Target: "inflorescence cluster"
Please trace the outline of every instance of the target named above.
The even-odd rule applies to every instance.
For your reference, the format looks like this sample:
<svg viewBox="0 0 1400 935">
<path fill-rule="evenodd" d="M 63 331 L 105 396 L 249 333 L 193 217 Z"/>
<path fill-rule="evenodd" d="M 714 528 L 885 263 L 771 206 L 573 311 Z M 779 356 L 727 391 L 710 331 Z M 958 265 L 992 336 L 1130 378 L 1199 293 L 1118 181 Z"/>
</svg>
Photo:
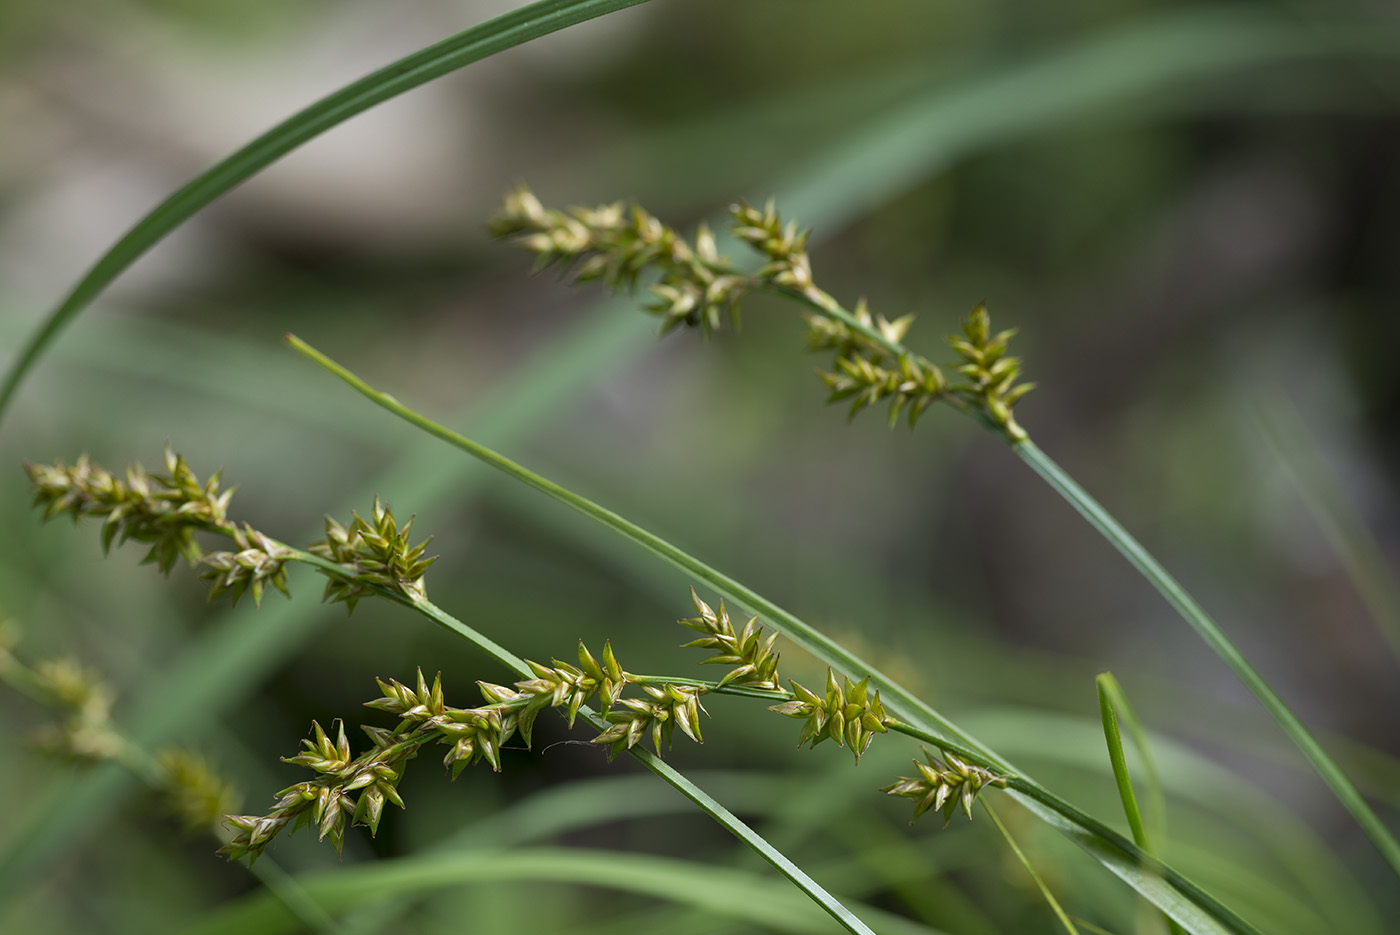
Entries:
<svg viewBox="0 0 1400 935">
<path fill-rule="evenodd" d="M 807 307 L 808 345 L 812 350 L 832 353 L 831 369 L 820 373 L 833 402 L 849 400 L 851 416 L 869 406 L 887 402 L 892 426 L 906 412 L 910 426 L 937 400 L 978 415 L 1015 442 L 1026 438 L 1011 409 L 1034 385 L 1018 382 L 1022 361 L 1005 353 L 1013 330 L 992 334 L 985 306 L 978 306 L 963 326 L 963 335 L 948 339 L 962 361 L 952 368 L 961 379 L 949 378 L 938 365 L 904 347 L 902 341 L 914 318 L 909 314 L 892 321 L 871 314 L 862 299 L 851 313 L 814 283 L 805 233 L 793 222 L 783 223 L 771 199 L 761 208 L 741 202 L 730 207 L 730 232 L 767 260 L 758 270 L 746 274 L 718 253 L 712 232 L 702 223 L 692 243 L 640 207 L 619 202 L 594 208 L 547 209 L 530 190 L 520 187 L 508 194 L 490 226 L 493 235 L 506 237 L 537 256 L 539 268 L 560 265 L 580 282 L 597 281 L 612 289 L 633 289 L 648 270 L 657 277 L 648 286 L 654 298 L 645 308 L 662 318 L 662 334 L 682 325 L 699 327 L 707 333 L 720 327 L 725 317 L 737 321 L 741 299 L 749 292 L 766 291 L 793 298 Z"/>
<path fill-rule="evenodd" d="M 227 821 L 237 834 L 221 851 L 231 857 L 255 859 L 281 831 L 313 826 L 339 850 L 348 827 L 361 824 L 376 832 L 386 801 L 403 807 L 397 788 L 409 760 L 431 743 L 447 747 L 443 760 L 455 779 L 465 767 L 484 760 L 499 772 L 502 747 L 518 733 L 529 748 L 536 716 L 545 709 L 559 709 L 571 727 L 580 711 L 596 697 L 601 707 L 601 729 L 592 742 L 606 747 L 609 760 L 649 738 L 657 752 L 670 745 L 675 728 L 700 743 L 700 698 L 707 693 L 729 691 L 785 699 L 770 710 L 806 721 L 798 745 L 832 740 L 850 748 L 858 761 L 875 734 L 886 732 L 891 723 L 868 679 L 855 683 L 828 672 L 827 692 L 821 696 L 792 681 L 790 692 L 779 688 L 773 641 L 753 618 L 737 632 L 724 605 L 714 610 L 691 591 L 697 615 L 677 622 L 706 635 L 685 645 L 715 651 L 705 662 L 733 666 L 717 683 L 634 675 L 622 669 L 609 642 L 598 658 L 580 642 L 576 665 L 555 659 L 550 666 L 526 660 L 533 677 L 506 686 L 478 681 L 484 704 L 470 709 L 447 706 L 439 675 L 430 685 L 420 670 L 414 687 L 394 680 L 378 682 L 381 696 L 366 704 L 400 718 L 394 729 L 363 725 L 372 747 L 353 756 L 343 724 L 338 726 L 334 738 L 317 723 L 301 754 L 286 759 L 319 775 L 281 790 L 271 811 L 263 816 L 233 816 Z M 993 774 L 949 756 L 951 771 L 929 780 L 958 790 L 967 807 L 983 785 L 1000 782 Z M 907 795 L 910 781 L 903 780 L 891 794 Z M 641 689 L 641 697 L 623 694 L 630 685 Z M 932 792 L 940 806 L 949 793 Z"/>
<path fill-rule="evenodd" d="M 327 515 L 325 522 L 326 539 L 310 545 L 309 551 L 328 560 L 345 569 L 345 574 L 329 574 L 324 599 L 334 602 L 345 602 L 351 612 L 359 599 L 375 594 L 377 588 L 385 588 L 410 598 L 425 598 L 423 575 L 437 557 L 423 557 L 432 537 L 414 545 L 410 544 L 411 517 L 401 528 L 397 525 L 391 510 L 376 497 L 373 506 L 371 523 L 354 512 L 348 528 Z"/>
<path fill-rule="evenodd" d="M 184 460 L 167 446 L 165 453 L 166 474 L 149 474 L 138 464 L 131 466 L 121 480 L 83 455 L 71 466 L 60 461 L 50 465 L 24 464 L 36 492 L 36 504 L 43 507 L 45 520 L 66 514 L 76 522 L 82 517 L 102 517 L 102 543 L 105 551 L 115 542 L 138 541 L 152 546 L 142 562 L 155 564 L 166 574 L 181 556 L 194 565 L 204 555 L 194 535 L 202 530 L 233 536 L 237 526 L 227 519 L 227 509 L 234 490 L 221 490 L 218 473 L 202 485 Z"/>
<path fill-rule="evenodd" d="M 229 594 L 234 604 L 247 592 L 258 603 L 268 583 L 287 595 L 286 562 L 295 561 L 311 564 L 328 577 L 325 600 L 345 602 L 351 612 L 359 598 L 386 591 L 409 600 L 424 599 L 423 573 L 436 558 L 424 556 L 429 540 L 413 545 L 409 540 L 412 518 L 399 528 L 390 509 L 375 498 L 370 522 L 353 513 L 348 527 L 326 517 L 326 538 L 300 551 L 246 525 L 236 524 L 226 516 L 234 490 L 220 490 L 219 473 L 202 485 L 184 459 L 167 447 L 165 454 L 166 474 L 149 474 L 138 464 L 130 467 L 122 480 L 82 455 L 72 467 L 62 462 L 24 465 L 35 490 L 35 501 L 48 520 L 60 515 L 103 518 L 102 546 L 133 540 L 152 545 L 144 561 L 168 573 L 179 557 L 202 567 L 202 576 L 212 581 L 210 599 Z M 221 535 L 233 540 L 237 551 L 204 552 L 195 537 L 200 532 Z"/>
<path fill-rule="evenodd" d="M 226 814 L 238 807 L 239 794 L 201 755 L 174 746 L 150 755 L 125 737 L 111 718 L 112 692 L 101 678 L 71 659 L 60 658 L 27 665 L 13 653 L 18 631 L 12 626 L 0 624 L 0 680 L 58 715 L 59 721 L 36 732 L 37 745 L 47 753 L 82 763 L 117 762 L 131 769 L 160 795 L 169 810 L 189 829 L 216 831 Z"/>
<path fill-rule="evenodd" d="M 971 808 L 979 792 L 986 786 L 1006 786 L 1006 778 L 977 765 L 968 763 L 946 750 L 943 755 L 946 762 L 941 762 L 925 749 L 926 762 L 913 761 L 920 775 L 916 778 L 900 777 L 897 782 L 880 790 L 890 795 L 916 799 L 912 821 L 916 820 L 931 808 L 943 814 L 945 827 L 959 805 L 970 820 L 972 816 Z"/>
<path fill-rule="evenodd" d="M 691 590 L 696 616 L 677 621 L 701 636 L 683 645 L 712 653 L 703 663 L 730 667 L 717 681 L 633 675 L 622 668 L 608 642 L 598 658 L 580 642 L 576 665 L 555 659 L 550 666 L 527 661 L 530 676 L 507 686 L 478 681 L 483 703 L 473 708 L 447 706 L 439 677 L 429 684 L 420 670 L 415 685 L 379 680 L 380 696 L 367 704 L 399 718 L 395 728 L 364 726 L 372 747 L 355 756 L 342 723 L 332 736 L 317 723 L 302 752 L 286 760 L 318 774 L 281 791 L 267 815 L 228 817 L 234 835 L 220 852 L 253 861 L 282 830 L 313 826 L 339 850 L 348 827 L 361 824 L 376 832 L 387 801 L 403 807 L 397 788 L 407 763 L 430 743 L 447 746 L 443 761 L 454 776 L 480 760 L 500 771 L 502 747 L 518 733 L 528 748 L 535 719 L 544 709 L 560 709 L 570 725 L 596 696 L 602 713 L 593 743 L 604 746 L 610 759 L 650 738 L 658 753 L 672 742 L 675 728 L 700 743 L 701 698 L 712 691 L 742 694 L 778 701 L 770 710 L 804 721 L 798 746 L 832 740 L 860 759 L 877 733 L 908 729 L 887 715 L 868 677 L 857 682 L 829 671 L 824 694 L 789 679 L 790 690 L 780 687 L 775 639 L 752 617 L 738 630 L 724 605 L 712 609 Z M 203 565 L 214 583 L 211 595 L 252 593 L 256 602 L 268 583 L 286 592 L 285 562 L 309 563 L 328 578 L 325 598 L 353 606 L 365 596 L 383 596 L 423 608 L 427 542 L 410 543 L 411 520 L 400 527 L 387 507 L 376 498 L 370 520 L 354 514 L 348 526 L 326 518 L 327 538 L 301 551 L 226 518 L 232 491 L 220 491 L 218 475 L 202 485 L 180 456 L 166 450 L 166 475 L 149 475 L 135 465 L 122 481 L 83 457 L 74 465 L 26 465 L 45 515 L 102 516 L 104 546 L 129 539 L 151 544 L 147 559 L 167 572 L 178 556 Z M 107 696 L 94 679 L 67 663 L 25 671 L 3 652 L 0 675 L 22 672 L 33 693 L 67 713 L 60 746 L 91 759 L 130 756 L 131 750 L 109 726 Z M 917 779 L 902 779 L 885 792 L 918 798 L 914 817 L 933 807 L 948 815 L 958 802 L 967 810 L 982 787 L 1005 782 L 985 769 L 946 753 L 947 765 L 930 757 Z M 179 811 L 193 818 L 228 804 L 227 790 L 199 758 L 172 750 L 148 761 L 144 771 L 169 792 Z M 801 238 L 789 225 L 759 245 L 773 260 L 762 275 L 802 282 Z M 969 324 L 964 356 L 979 354 L 985 380 L 1006 379 L 990 346 L 1005 346 L 1005 335 L 989 337 L 984 315 Z M 239 550 L 205 554 L 193 536 L 201 531 L 231 538 Z M 751 239 L 774 219 L 745 214 Z M 833 337 L 839 354 L 855 359 L 853 338 Z M 904 325 L 880 321 L 877 326 L 894 337 Z M 599 275 L 616 278 L 625 274 L 607 266 Z M 635 225 L 651 229 L 644 216 L 633 214 Z"/>
</svg>

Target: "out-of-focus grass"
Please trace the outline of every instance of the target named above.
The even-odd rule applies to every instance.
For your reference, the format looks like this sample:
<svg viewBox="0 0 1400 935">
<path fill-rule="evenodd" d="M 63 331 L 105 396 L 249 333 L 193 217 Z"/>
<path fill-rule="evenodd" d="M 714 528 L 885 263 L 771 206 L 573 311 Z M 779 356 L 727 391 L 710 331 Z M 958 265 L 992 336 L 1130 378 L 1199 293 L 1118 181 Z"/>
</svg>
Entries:
<svg viewBox="0 0 1400 935">
<path fill-rule="evenodd" d="M 1022 331 L 1037 392 L 1023 404 L 1027 424 L 1187 578 L 1313 723 L 1371 746 L 1393 745 L 1394 668 L 1337 560 L 1258 464 L 1237 400 L 1281 379 L 1342 438 L 1343 469 L 1384 558 L 1393 554 L 1393 469 L 1368 441 L 1390 424 L 1349 382 L 1335 318 L 1364 323 L 1394 305 L 1396 285 L 1377 256 L 1395 222 L 1394 22 L 1310 26 L 1292 5 L 1173 17 L 1165 5 L 897 4 L 879 12 L 838 3 L 709 5 L 653 3 L 596 58 L 571 64 L 561 36 L 449 81 L 480 122 L 456 125 L 481 158 L 461 160 L 461 224 L 435 239 L 340 237 L 254 214 L 238 195 L 203 221 L 206 237 L 230 254 L 182 280 L 138 279 L 71 330 L 37 374 L 0 443 L 11 462 L 91 452 L 109 462 L 155 459 L 166 436 L 204 470 L 224 464 L 251 518 L 289 537 L 382 494 L 439 539 L 433 598 L 533 657 L 567 654 L 577 637 L 610 638 L 648 672 L 678 669 L 685 582 L 413 439 L 297 366 L 275 340 L 293 325 L 396 392 L 459 407 L 474 436 L 532 459 L 849 638 L 1098 815 L 1115 813 L 1106 757 L 1094 740 L 1092 672 L 1116 670 L 1159 739 L 1172 820 L 1165 855 L 1273 932 L 1375 931 L 1400 908 L 1375 862 L 1305 775 L 1285 763 L 1220 670 L 1167 624 L 1153 597 L 992 445 L 948 418 L 929 418 L 914 437 L 826 412 L 787 313 L 755 302 L 739 336 L 647 343 L 648 324 L 621 302 L 573 321 L 581 302 L 475 232 L 496 194 L 525 173 L 553 198 L 585 202 L 637 195 L 681 217 L 708 214 L 731 197 L 783 193 L 785 210 L 830 238 L 814 255 L 824 284 L 845 299 L 868 293 L 877 312 L 922 312 L 912 343 L 925 349 L 979 298 Z M 456 693 L 500 673 L 413 621 L 366 606 L 350 619 L 315 608 L 308 579 L 295 602 L 212 610 L 181 568 L 167 585 L 124 553 L 102 562 L 90 532 L 38 525 L 14 465 L 0 492 L 0 606 L 25 624 L 35 653 L 76 652 L 115 675 L 127 693 L 120 715 L 144 737 L 173 734 L 208 749 L 244 780 L 254 810 L 296 774 L 280 764 L 313 718 L 352 717 L 373 679 L 440 667 Z M 723 788 L 772 840 L 891 908 L 952 932 L 1051 931 L 1052 922 L 982 824 L 905 831 L 906 811 L 874 793 L 914 752 L 880 741 L 856 770 L 825 749 L 796 755 L 788 723 L 717 702 L 704 749 L 675 753 L 678 764 L 756 772 Z M 200 842 L 181 843 L 116 774 L 74 778 L 41 760 L 15 757 L 0 773 L 11 808 L 0 829 L 9 883 L 29 882 L 0 925 L 31 930 L 163 930 L 194 922 L 249 884 Z M 545 821 L 569 782 L 612 774 L 594 750 L 565 745 L 450 784 L 426 761 L 405 780 L 409 810 L 389 817 L 377 842 L 352 842 L 347 861 L 412 854 L 518 816 Z M 627 778 L 595 799 L 596 821 L 491 840 L 676 854 L 752 871 L 754 863 L 695 819 L 652 812 Z M 597 909 L 597 894 L 564 885 L 467 886 L 413 897 L 382 923 L 444 929 L 461 899 L 489 907 L 500 928 Z M 1054 839 L 1025 824 L 1014 829 L 1071 913 L 1122 932 L 1136 921 L 1128 892 Z M 114 152 L 108 133 L 25 141 L 42 159 L 0 146 L 0 206 L 22 206 Z M 5 73 L 0 103 L 31 92 L 66 59 L 105 42 L 41 5 L 8 4 L 3 35 L 39 37 Z M 181 43 L 242 43 L 250 60 L 322 13 L 220 16 L 170 4 Z M 744 930 L 743 925 L 627 896 L 595 929 Z M 15 348 L 42 306 L 31 293 L 6 304 L 0 347 Z M 277 855 L 294 869 L 334 866 L 311 842 L 294 837 Z M 17 746 L 35 712 L 4 698 L 0 729 Z M 462 27 L 480 14 L 423 4 L 438 33 Z M 39 93 L 37 110 L 83 125 L 62 95 Z M 0 244 L 23 242 L 0 214 Z"/>
</svg>

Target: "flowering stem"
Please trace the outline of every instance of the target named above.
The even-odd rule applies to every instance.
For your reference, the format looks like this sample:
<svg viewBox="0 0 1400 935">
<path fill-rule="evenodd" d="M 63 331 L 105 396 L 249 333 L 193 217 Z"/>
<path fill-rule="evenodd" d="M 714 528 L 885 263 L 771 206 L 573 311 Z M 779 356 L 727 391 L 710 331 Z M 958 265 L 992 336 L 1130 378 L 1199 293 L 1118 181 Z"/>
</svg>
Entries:
<svg viewBox="0 0 1400 935">
<path fill-rule="evenodd" d="M 167 762 L 130 738 L 107 719 L 104 705 L 100 729 L 105 739 L 98 758 L 120 766 L 150 789 L 160 794 L 171 795 L 180 785 Z M 309 930 L 326 935 L 342 931 L 321 905 L 307 893 L 299 882 L 270 860 L 249 868 L 251 874 Z M 0 682 L 44 708 L 61 708 L 69 704 L 55 688 L 53 677 L 45 678 L 40 672 L 19 660 L 0 639 Z M 208 816 L 190 827 L 201 828 L 220 838 L 222 828 Z"/>
<path fill-rule="evenodd" d="M 630 755 L 697 805 L 723 827 L 756 852 L 811 898 L 848 931 L 860 935 L 875 935 L 869 927 L 782 853 L 745 824 L 736 815 L 654 754 L 637 745 L 627 750 Z M 471 641 L 498 662 L 528 679 L 535 675 L 524 660 L 424 598 L 408 598 L 390 593 L 386 595 L 411 608 L 440 626 Z M 579 715 L 600 732 L 611 726 L 595 711 L 587 706 L 579 708 Z"/>
<path fill-rule="evenodd" d="M 836 641 L 744 585 L 601 505 L 594 503 L 406 407 L 391 395 L 376 390 L 356 375 L 293 335 L 284 338 L 292 348 L 345 382 L 374 403 L 433 436 L 595 520 L 779 625 L 793 639 L 844 676 L 865 672 L 891 700 L 887 702 L 891 708 L 899 707 L 903 716 L 920 721 L 919 736 L 936 745 L 959 744 L 947 749 L 976 750 L 995 772 L 1011 772 L 1011 766 L 919 698 L 873 668 Z M 1195 884 L 1137 848 L 1131 841 L 1028 779 L 1012 776 L 1007 783 L 1008 791 L 1136 889 L 1178 918 L 1189 918 L 1199 931 L 1256 935 L 1256 929 Z M 632 752 L 654 771 L 667 766 L 638 747 Z M 776 860 L 744 836 L 744 840 L 777 866 Z M 681 791 L 705 808 L 688 790 Z"/>
<path fill-rule="evenodd" d="M 774 701 L 788 701 L 794 698 L 793 692 L 781 689 L 762 689 L 733 683 L 722 686 L 716 681 L 682 677 L 637 675 L 626 672 L 627 681 L 632 684 L 643 685 L 679 685 L 704 689 L 708 693 L 732 695 Z"/>
</svg>

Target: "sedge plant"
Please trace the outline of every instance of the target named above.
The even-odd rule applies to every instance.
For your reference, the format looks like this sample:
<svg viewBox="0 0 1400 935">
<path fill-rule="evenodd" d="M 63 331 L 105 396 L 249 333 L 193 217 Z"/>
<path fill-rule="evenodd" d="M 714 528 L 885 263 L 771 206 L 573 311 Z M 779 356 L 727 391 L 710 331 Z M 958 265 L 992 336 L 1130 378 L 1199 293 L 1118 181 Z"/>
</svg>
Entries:
<svg viewBox="0 0 1400 935">
<path fill-rule="evenodd" d="M 972 816 L 979 801 L 1002 830 L 991 799 L 1004 793 L 1069 838 L 1166 914 L 1169 925 L 1191 932 L 1251 932 L 1250 923 L 1153 854 L 1144 824 L 1138 819 L 1110 710 L 1126 703 L 1105 686 L 1104 722 L 1134 841 L 1067 801 L 841 643 L 746 585 L 622 516 L 413 411 L 297 338 L 292 347 L 378 404 L 437 438 L 597 521 L 753 615 L 737 628 L 725 603 L 713 607 L 692 590 L 695 615 L 681 622 L 700 635 L 686 645 L 712 653 L 707 662 L 725 670 L 710 680 L 628 672 L 605 634 L 597 654 L 582 644 L 547 663 L 526 661 L 429 601 L 426 580 L 431 556 L 378 498 L 365 517 L 327 521 L 323 540 L 299 547 L 229 517 L 231 493 L 217 477 L 201 483 L 182 456 L 167 451 L 164 473 L 111 473 L 86 458 L 27 467 L 44 515 L 99 518 L 104 548 L 128 539 L 149 546 L 148 561 L 167 573 L 182 560 L 199 567 L 215 596 L 263 598 L 268 587 L 289 591 L 288 565 L 307 565 L 325 578 L 325 597 L 353 609 L 363 599 L 387 600 L 469 641 L 519 676 L 508 684 L 478 681 L 480 700 L 448 699 L 438 678 L 385 673 L 369 706 L 393 716 L 393 727 L 367 725 L 368 747 L 357 752 L 344 725 L 317 725 L 291 762 L 314 775 L 282 790 L 263 814 L 231 816 L 224 854 L 254 863 L 284 830 L 308 826 L 339 850 L 354 824 L 378 830 L 386 804 L 404 805 L 398 786 L 408 761 L 432 747 L 453 775 L 476 763 L 503 770 L 502 750 L 514 737 L 529 746 L 536 717 L 553 708 L 570 726 L 581 719 L 596 731 L 588 743 L 637 759 L 776 867 L 810 900 L 850 931 L 870 931 L 879 911 L 838 898 L 662 758 L 676 734 L 700 742 L 707 695 L 737 695 L 800 722 L 798 744 L 844 746 L 858 762 L 878 735 L 899 734 L 923 747 L 905 773 L 870 783 L 912 804 L 915 820 L 929 811 Z M 1400 872 L 1400 847 L 1354 785 L 1194 599 L 1097 503 L 1035 445 L 1013 410 L 1030 388 L 1009 348 L 1014 332 L 993 330 L 986 307 L 977 307 L 951 342 L 954 361 L 938 363 L 906 345 L 912 316 L 885 318 L 858 302 L 850 310 L 815 284 L 805 231 L 779 217 L 776 204 L 734 206 L 730 233 L 758 254 L 750 269 L 726 260 L 708 229 L 688 239 L 638 206 L 619 203 L 591 209 L 550 210 L 524 187 L 510 194 L 491 228 L 551 264 L 620 291 L 646 282 L 663 332 L 687 326 L 710 332 L 736 320 L 742 298 L 761 291 L 796 302 L 804 311 L 809 347 L 827 358 L 820 380 L 852 412 L 884 406 L 892 424 L 904 418 L 911 427 L 937 402 L 982 422 L 1115 546 L 1244 682 L 1343 804 L 1394 871 Z M 389 98 L 504 48 L 640 1 L 544 0 L 420 51 L 316 103 L 177 191 L 100 260 L 24 346 L 0 387 L 0 414 L 57 334 L 136 258 L 213 199 L 319 133 Z M 14 663 L 10 681 L 67 714 L 67 742 L 92 758 L 125 759 L 156 786 L 207 786 L 199 771 L 168 759 L 160 769 L 107 727 L 100 691 L 81 696 L 59 689 L 75 680 L 59 668 L 29 670 Z M 829 666 L 823 683 L 784 682 L 778 671 L 778 632 Z M 1075 924 L 1037 877 L 1058 920 L 1070 931 Z"/>
<path fill-rule="evenodd" d="M 768 611 L 794 639 L 830 664 L 824 689 L 779 682 L 774 635 L 765 636 L 755 617 L 737 632 L 723 603 L 717 612 L 691 592 L 698 616 L 682 622 L 703 634 L 690 645 L 716 652 L 708 661 L 733 667 L 716 681 L 633 674 L 622 668 L 609 642 L 598 657 L 580 644 L 577 663 L 523 661 L 431 603 L 423 580 L 432 559 L 383 502 L 344 525 L 328 517 L 323 540 L 299 549 L 228 517 L 232 493 L 216 476 L 202 483 L 179 454 L 167 449 L 163 475 L 132 466 L 121 478 L 84 458 L 27 468 L 45 517 L 101 518 L 103 547 L 128 540 L 149 544 L 148 561 L 167 573 L 181 559 L 201 566 L 214 597 L 251 595 L 258 604 L 268 586 L 286 592 L 288 562 L 310 565 L 326 576 L 325 598 L 353 607 L 365 597 L 387 597 L 466 637 L 525 676 L 511 686 L 480 681 L 481 702 L 471 707 L 450 706 L 437 679 L 380 680 L 380 696 L 367 703 L 400 719 L 394 729 L 366 726 L 371 748 L 354 754 L 343 723 L 329 732 L 319 723 L 292 762 L 317 774 L 281 791 L 269 813 L 227 818 L 234 835 L 222 852 L 252 861 L 285 829 L 312 826 L 339 851 L 352 825 L 378 829 L 386 804 L 404 805 L 397 789 L 407 763 L 427 746 L 445 745 L 444 763 L 454 774 L 479 761 L 501 769 L 501 748 L 517 734 L 528 745 L 535 718 L 546 708 L 561 708 L 570 725 L 582 714 L 612 757 L 628 751 L 682 790 L 693 788 L 658 758 L 676 732 L 700 741 L 704 694 L 744 694 L 772 701 L 771 710 L 803 721 L 799 745 L 832 740 L 861 757 L 877 733 L 899 732 L 928 744 L 915 772 L 883 787 L 886 794 L 912 799 L 915 819 L 928 811 L 973 813 L 973 805 L 987 788 L 1005 789 L 1046 818 L 1115 849 L 1114 868 L 1186 931 L 1249 931 L 1251 925 L 1164 863 L 1051 792 L 827 636 L 641 528 L 415 413 L 292 336 L 292 346 L 390 411 L 611 527 L 742 603 Z M 1017 446 L 1031 444 L 1012 411 L 1031 386 L 1020 381 L 1021 361 L 1007 353 L 1013 331 L 992 332 L 986 308 L 977 307 L 951 345 L 961 360 L 949 370 L 906 350 L 901 342 L 912 320 L 872 316 L 863 303 L 850 313 L 814 284 L 803 232 L 780 219 L 774 205 L 734 207 L 732 232 L 768 261 L 754 273 L 743 273 L 719 255 L 709 231 L 702 229 L 692 245 L 640 208 L 617 205 L 565 213 L 547 210 L 525 189 L 512 193 L 492 228 L 539 255 L 543 264 L 577 264 L 578 276 L 628 288 L 654 268 L 652 312 L 662 317 L 665 331 L 683 324 L 711 330 L 736 317 L 745 293 L 769 290 L 804 303 L 811 349 L 831 355 L 832 368 L 820 374 L 834 401 L 849 402 L 852 416 L 868 406 L 887 405 L 892 423 L 905 414 L 911 426 L 935 401 L 974 416 Z M 696 788 L 691 797 L 773 863 L 850 931 L 869 931 L 866 922 Z M 234 548 L 205 553 L 199 535 L 222 535 Z M 1072 931 L 1073 923 L 1037 876 L 1054 914 Z M 880 690 L 891 695 L 893 714 L 886 710 Z M 654 753 L 639 747 L 649 737 Z"/>
</svg>

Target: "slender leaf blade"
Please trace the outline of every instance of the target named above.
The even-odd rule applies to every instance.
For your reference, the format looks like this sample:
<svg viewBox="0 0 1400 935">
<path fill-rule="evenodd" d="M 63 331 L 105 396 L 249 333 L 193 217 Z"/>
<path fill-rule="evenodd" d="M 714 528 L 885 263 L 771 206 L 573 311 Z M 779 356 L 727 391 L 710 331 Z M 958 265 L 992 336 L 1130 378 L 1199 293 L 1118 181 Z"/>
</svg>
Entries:
<svg viewBox="0 0 1400 935">
<path fill-rule="evenodd" d="M 294 149 L 373 106 L 493 54 L 581 22 L 639 4 L 647 0 L 541 0 L 471 28 L 404 57 L 314 102 L 190 181 L 157 206 L 117 241 L 90 269 L 57 308 L 46 317 L 21 350 L 0 384 L 0 422 L 5 414 L 22 380 L 61 331 L 127 268 L 192 215 Z"/>
</svg>

